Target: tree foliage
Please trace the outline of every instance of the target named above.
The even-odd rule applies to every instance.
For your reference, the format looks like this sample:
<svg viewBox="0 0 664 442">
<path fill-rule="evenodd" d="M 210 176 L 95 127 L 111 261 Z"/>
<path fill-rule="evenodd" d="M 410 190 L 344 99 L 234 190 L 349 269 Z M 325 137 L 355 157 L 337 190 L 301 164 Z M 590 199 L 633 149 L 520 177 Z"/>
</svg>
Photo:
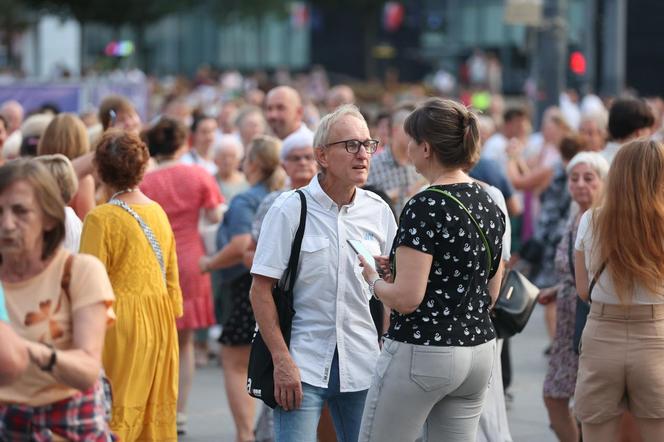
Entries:
<svg viewBox="0 0 664 442">
<path fill-rule="evenodd" d="M 98 23 L 113 26 L 130 25 L 143 25 L 157 20 L 168 14 L 193 7 L 200 0 L 73 0 L 26 0 L 31 6 L 53 13 L 72 16 L 81 23 Z"/>
<path fill-rule="evenodd" d="M 3 11 L 0 15 L 0 34 L 2 37 L 2 44 L 6 49 L 6 58 L 8 66 L 14 68 L 18 67 L 19 62 L 14 50 L 14 37 L 23 31 L 36 20 L 35 14 L 31 14 L 29 9 L 24 3 L 14 0 L 0 0 L 0 11 Z"/>
</svg>

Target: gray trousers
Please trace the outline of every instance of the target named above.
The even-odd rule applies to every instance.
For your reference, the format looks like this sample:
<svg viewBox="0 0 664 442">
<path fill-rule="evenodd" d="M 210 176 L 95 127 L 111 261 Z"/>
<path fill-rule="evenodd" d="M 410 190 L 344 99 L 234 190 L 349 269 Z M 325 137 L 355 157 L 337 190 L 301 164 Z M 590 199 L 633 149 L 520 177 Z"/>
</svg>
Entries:
<svg viewBox="0 0 664 442">
<path fill-rule="evenodd" d="M 377 441 L 413 442 L 424 434 L 424 441 L 475 442 L 478 425 L 495 358 L 496 340 L 473 347 L 439 347 L 408 344 L 386 339 L 378 361 L 371 387 L 367 395 L 359 438 L 360 442 Z"/>
</svg>

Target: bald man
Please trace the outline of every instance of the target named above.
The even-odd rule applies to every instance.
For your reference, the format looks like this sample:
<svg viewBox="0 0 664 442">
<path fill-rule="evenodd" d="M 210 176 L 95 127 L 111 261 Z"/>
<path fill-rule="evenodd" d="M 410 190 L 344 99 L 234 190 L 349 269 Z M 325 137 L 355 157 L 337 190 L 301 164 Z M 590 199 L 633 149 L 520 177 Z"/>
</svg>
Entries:
<svg viewBox="0 0 664 442">
<path fill-rule="evenodd" d="M 328 92 L 326 96 L 326 106 L 329 112 L 332 112 L 338 107 L 345 104 L 355 104 L 355 95 L 353 89 L 349 86 L 344 84 L 340 84 L 331 88 Z"/>
<path fill-rule="evenodd" d="M 19 129 L 23 121 L 24 117 L 24 110 L 22 105 L 18 102 L 14 100 L 10 100 L 5 102 L 4 102 L 0 108 L 0 114 L 7 120 L 8 124 L 8 135 Z"/>
<path fill-rule="evenodd" d="M 311 132 L 302 121 L 304 112 L 301 97 L 297 91 L 291 87 L 287 86 L 278 86 L 269 91 L 266 98 L 265 114 L 268 124 L 275 135 L 282 140 L 294 133 L 300 131 L 311 133 Z"/>
</svg>

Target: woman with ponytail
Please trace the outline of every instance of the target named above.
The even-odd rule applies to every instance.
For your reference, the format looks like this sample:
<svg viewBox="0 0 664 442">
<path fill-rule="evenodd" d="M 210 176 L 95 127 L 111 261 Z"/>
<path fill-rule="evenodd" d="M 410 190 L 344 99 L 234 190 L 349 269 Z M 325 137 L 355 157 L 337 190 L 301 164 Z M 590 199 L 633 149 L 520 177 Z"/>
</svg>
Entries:
<svg viewBox="0 0 664 442">
<path fill-rule="evenodd" d="M 199 220 L 202 213 L 211 223 L 220 221 L 220 206 L 223 200 L 213 177 L 201 166 L 184 164 L 178 160 L 187 150 L 187 128 L 181 123 L 171 118 L 161 118 L 146 134 L 147 143 L 151 156 L 156 161 L 156 168 L 146 174 L 140 186 L 141 190 L 152 199 L 161 205 L 168 217 L 175 237 L 178 262 L 179 278 L 183 299 L 183 316 L 177 320 L 179 351 L 179 374 L 177 412 L 178 432 L 183 434 L 186 421 L 186 406 L 193 379 L 195 369 L 194 350 L 194 333 L 196 329 L 209 327 L 215 323 L 210 276 L 199 271 L 196 263 L 205 253 L 203 243 L 198 230 Z"/>
<path fill-rule="evenodd" d="M 243 258 L 252 241 L 252 222 L 260 204 L 268 194 L 281 188 L 285 182 L 285 173 L 281 166 L 280 152 L 282 143 L 274 137 L 261 135 L 254 138 L 249 145 L 243 168 L 244 172 L 251 187 L 246 191 L 235 196 L 232 200 L 217 234 L 217 245 L 220 251 L 211 257 L 202 257 L 199 263 L 201 271 L 208 272 L 212 270 L 221 269 L 222 284 L 229 290 L 232 301 L 232 309 L 229 318 L 224 325 L 222 334 L 219 340 L 222 345 L 221 359 L 227 395 L 236 426 L 236 441 L 254 440 L 253 427 L 254 422 L 255 402 L 246 392 L 247 369 L 249 360 L 250 346 L 255 328 L 255 321 L 249 298 L 249 294 L 252 278 L 248 268 L 243 265 Z"/>
<path fill-rule="evenodd" d="M 392 311 L 390 324 L 365 404 L 360 441 L 415 441 L 424 432 L 425 440 L 474 441 L 495 356 L 496 334 L 488 313 L 498 294 L 502 271 L 501 256 L 505 217 L 500 209 L 483 188 L 466 174 L 479 158 L 479 133 L 477 116 L 455 101 L 432 98 L 421 104 L 404 122 L 404 130 L 409 137 L 408 154 L 416 168 L 432 185 L 415 196 L 405 205 L 389 259 L 391 270 L 381 276 L 361 258 L 363 273 L 373 295 Z M 386 268 L 387 256 L 376 260 Z"/>
</svg>

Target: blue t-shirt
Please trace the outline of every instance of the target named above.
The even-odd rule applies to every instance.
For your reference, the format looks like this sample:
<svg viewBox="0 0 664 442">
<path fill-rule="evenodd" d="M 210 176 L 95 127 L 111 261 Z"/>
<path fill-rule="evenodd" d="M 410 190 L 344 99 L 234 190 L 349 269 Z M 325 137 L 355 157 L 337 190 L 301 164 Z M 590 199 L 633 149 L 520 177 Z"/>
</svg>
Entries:
<svg viewBox="0 0 664 442">
<path fill-rule="evenodd" d="M 469 174 L 474 179 L 484 182 L 497 188 L 500 190 L 506 201 L 514 194 L 514 189 L 507 176 L 502 166 L 497 162 L 493 160 L 481 157 L 480 159 L 470 171 Z"/>
<path fill-rule="evenodd" d="M 234 236 L 242 234 L 250 234 L 252 230 L 252 222 L 260 204 L 269 192 L 268 188 L 262 183 L 258 183 L 246 191 L 235 196 L 231 201 L 229 208 L 225 214 L 221 224 L 217 232 L 216 243 L 219 251 L 228 244 Z M 223 282 L 229 282 L 250 271 L 242 263 L 222 270 L 221 269 L 220 274 Z"/>
<path fill-rule="evenodd" d="M 0 321 L 2 321 L 9 322 L 9 318 L 8 313 L 6 309 L 5 303 L 4 292 L 1 285 L 0 286 Z"/>
</svg>

